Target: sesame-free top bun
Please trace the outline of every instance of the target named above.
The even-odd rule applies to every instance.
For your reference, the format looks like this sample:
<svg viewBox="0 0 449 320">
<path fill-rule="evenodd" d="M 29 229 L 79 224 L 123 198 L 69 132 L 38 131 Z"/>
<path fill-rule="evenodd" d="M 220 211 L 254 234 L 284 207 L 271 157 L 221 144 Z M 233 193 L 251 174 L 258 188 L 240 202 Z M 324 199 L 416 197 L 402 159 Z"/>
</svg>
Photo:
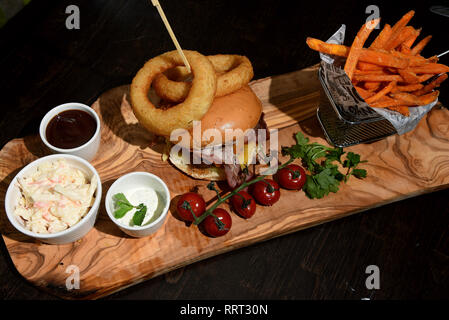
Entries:
<svg viewBox="0 0 449 320">
<path fill-rule="evenodd" d="M 226 96 L 215 98 L 213 103 L 208 111 L 201 120 L 202 131 L 213 127 L 220 130 L 224 138 L 226 129 L 240 129 L 244 132 L 245 130 L 254 128 L 259 121 L 262 111 L 262 106 L 260 101 L 250 87 L 246 85 L 240 89 Z M 201 145 L 206 147 L 207 143 L 206 142 Z M 222 144 L 230 141 L 224 141 Z"/>
<path fill-rule="evenodd" d="M 229 143 L 243 135 L 246 130 L 254 128 L 258 123 L 262 113 L 262 105 L 258 98 L 247 84 L 240 89 L 230 94 L 220 97 L 215 98 L 210 108 L 201 120 L 201 137 L 206 129 L 217 129 L 221 135 L 223 141 L 214 141 L 213 137 L 197 143 L 202 147 L 217 145 L 221 145 Z M 189 131 L 191 139 L 184 139 L 180 142 L 183 147 L 193 149 L 193 129 Z M 231 135 L 225 136 L 225 129 L 241 129 L 234 132 L 234 136 Z M 191 143 L 187 147 L 187 142 Z"/>
<path fill-rule="evenodd" d="M 249 86 L 245 86 L 240 89 L 228 95 L 216 98 L 206 114 L 201 121 L 201 129 L 202 133 L 207 129 L 215 128 L 219 130 L 223 139 L 226 139 L 225 132 L 226 129 L 240 129 L 234 137 L 242 136 L 246 130 L 254 128 L 258 123 L 262 113 L 262 106 L 260 101 Z M 191 165 L 188 160 L 183 158 L 181 154 L 170 154 L 169 161 L 176 167 L 183 172 L 192 177 L 198 179 L 214 181 L 226 180 L 226 175 L 222 166 L 218 167 L 213 165 Z M 228 141 L 202 141 L 201 147 L 216 145 L 221 145 L 227 143 L 232 143 L 233 137 L 228 137 Z M 190 139 L 190 145 L 183 147 L 192 149 L 193 143 Z M 189 133 L 193 139 L 192 130 Z M 189 141 L 187 138 L 183 141 Z"/>
</svg>

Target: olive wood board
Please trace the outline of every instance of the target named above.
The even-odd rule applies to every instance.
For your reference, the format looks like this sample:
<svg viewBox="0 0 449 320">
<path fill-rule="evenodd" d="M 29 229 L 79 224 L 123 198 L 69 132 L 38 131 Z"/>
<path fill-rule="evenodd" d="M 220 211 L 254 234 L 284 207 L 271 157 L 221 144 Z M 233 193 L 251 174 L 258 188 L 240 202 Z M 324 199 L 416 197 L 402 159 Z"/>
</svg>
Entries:
<svg viewBox="0 0 449 320">
<path fill-rule="evenodd" d="M 449 111 L 440 105 L 431 111 L 412 132 L 400 136 L 395 135 L 373 143 L 346 148 L 359 154 L 369 162 L 362 165 L 369 172 L 365 181 L 352 178 L 341 186 L 339 192 L 317 200 L 309 200 L 302 191 L 281 190 L 281 199 L 272 207 L 257 206 L 255 216 L 246 220 L 232 212 L 233 226 L 224 237 L 211 238 L 194 225 L 187 225 L 178 218 L 173 208 L 180 195 L 196 187 L 210 204 L 216 194 L 206 188 L 207 181 L 194 180 L 160 159 L 162 146 L 156 143 L 153 135 L 145 131 L 136 121 L 128 101 L 129 84 L 104 92 L 92 106 L 102 119 L 101 142 L 100 150 L 92 163 L 99 172 L 103 186 L 103 200 L 110 185 L 123 174 L 134 171 L 148 171 L 161 177 L 169 187 L 172 199 L 170 211 L 164 224 L 156 233 L 144 238 L 132 238 L 125 235 L 109 218 L 102 203 L 95 226 L 85 237 L 74 243 L 63 245 L 47 245 L 25 236 L 14 229 L 7 219 L 4 207 L 4 197 L 9 183 L 22 167 L 37 158 L 48 154 L 38 135 L 12 140 L 0 151 L 0 230 L 14 266 L 23 277 L 34 285 L 61 297 L 69 299 L 91 299 L 98 298 L 175 269 L 222 253 L 343 217 L 396 201 L 449 187 Z M 279 128 L 279 146 L 294 144 L 293 133 L 302 130 L 312 141 L 327 144 L 315 115 L 319 99 L 319 82 L 317 76 L 317 65 L 303 70 L 253 81 L 250 85 L 262 101 L 269 128 Z M 80 289 L 66 290 L 66 280 L 69 276 L 66 270 L 71 264 L 79 267 Z"/>
</svg>

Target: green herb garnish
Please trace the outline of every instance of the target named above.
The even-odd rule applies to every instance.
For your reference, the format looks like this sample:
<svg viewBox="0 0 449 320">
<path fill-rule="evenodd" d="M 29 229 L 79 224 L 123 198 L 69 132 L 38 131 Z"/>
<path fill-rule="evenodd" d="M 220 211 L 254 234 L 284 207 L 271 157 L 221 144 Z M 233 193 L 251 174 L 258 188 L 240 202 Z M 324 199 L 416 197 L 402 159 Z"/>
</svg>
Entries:
<svg viewBox="0 0 449 320">
<path fill-rule="evenodd" d="M 133 206 L 127 199 L 123 193 L 118 193 L 113 196 L 113 200 L 115 201 L 115 206 L 114 217 L 118 219 L 122 218 L 128 212 L 134 208 L 136 209 L 136 212 L 134 213 L 132 221 L 133 221 L 134 225 L 141 226 L 144 219 L 147 211 L 147 207 L 142 203 L 137 206 Z"/>
<path fill-rule="evenodd" d="M 142 226 L 141 225 L 145 217 L 146 211 L 147 211 L 147 207 L 143 204 L 141 203 L 136 207 L 137 211 L 135 213 L 133 217 L 133 221 L 134 225 Z"/>
<path fill-rule="evenodd" d="M 309 198 L 321 198 L 327 195 L 331 192 L 336 193 L 339 189 L 339 185 L 341 181 L 346 182 L 351 175 L 361 179 L 367 176 L 366 170 L 362 169 L 357 169 L 358 164 L 366 162 L 360 160 L 360 155 L 350 152 L 346 154 L 346 159 L 342 162 L 342 158 L 345 153 L 342 148 L 335 148 L 329 147 L 316 143 L 309 143 L 309 139 L 304 136 L 300 131 L 295 135 L 296 145 L 282 148 L 283 155 L 290 155 L 291 158 L 300 158 L 305 168 L 311 173 L 307 175 L 307 179 L 303 189 L 306 194 Z M 340 173 L 337 163 L 340 163 L 347 170 L 346 174 Z"/>
<path fill-rule="evenodd" d="M 364 178 L 368 175 L 365 169 L 357 169 L 356 167 L 361 163 L 368 162 L 366 161 L 361 161 L 360 159 L 360 155 L 356 154 L 352 152 L 347 153 L 347 158 L 343 163 L 343 167 L 348 168 L 348 169 L 347 173 L 345 177 L 346 182 L 350 175 L 353 175 L 358 178 Z"/>
</svg>

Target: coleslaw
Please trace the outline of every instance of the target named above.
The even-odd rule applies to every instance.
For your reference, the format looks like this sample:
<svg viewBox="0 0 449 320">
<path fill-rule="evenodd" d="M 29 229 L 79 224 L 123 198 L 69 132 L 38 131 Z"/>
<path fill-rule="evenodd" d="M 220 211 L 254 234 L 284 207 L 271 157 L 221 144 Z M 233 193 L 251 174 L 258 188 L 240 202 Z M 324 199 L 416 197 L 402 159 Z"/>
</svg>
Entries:
<svg viewBox="0 0 449 320">
<path fill-rule="evenodd" d="M 33 232 L 40 233 L 54 233 L 62 231 L 73 226 L 81 220 L 91 208 L 95 200 L 94 194 L 98 183 L 96 176 L 91 179 L 82 171 L 72 166 L 64 159 L 49 161 L 44 162 L 37 166 L 33 172 L 17 180 L 20 191 L 20 197 L 14 211 L 15 215 L 21 220 L 25 228 Z"/>
</svg>

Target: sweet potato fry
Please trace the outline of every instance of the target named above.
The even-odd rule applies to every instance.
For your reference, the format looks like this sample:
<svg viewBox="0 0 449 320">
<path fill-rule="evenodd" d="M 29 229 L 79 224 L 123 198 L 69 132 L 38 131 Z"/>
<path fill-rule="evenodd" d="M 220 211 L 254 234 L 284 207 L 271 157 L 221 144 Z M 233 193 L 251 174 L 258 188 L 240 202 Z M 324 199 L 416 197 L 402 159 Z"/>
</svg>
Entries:
<svg viewBox="0 0 449 320">
<path fill-rule="evenodd" d="M 408 68 L 406 69 L 398 69 L 398 72 L 400 75 L 404 80 L 404 82 L 411 84 L 415 84 L 420 82 L 418 76 Z"/>
<path fill-rule="evenodd" d="M 357 69 L 354 71 L 354 75 L 386 75 L 390 74 L 388 73 L 381 68 L 380 70 L 361 70 Z"/>
<path fill-rule="evenodd" d="M 392 30 L 390 25 L 389 24 L 385 24 L 384 28 L 382 30 L 372 43 L 369 48 L 378 49 L 384 49 L 384 46 L 385 44 L 391 36 L 391 34 Z"/>
<path fill-rule="evenodd" d="M 385 51 L 363 48 L 360 55 L 359 60 L 365 62 L 381 66 L 385 66 L 399 68 L 406 68 L 409 64 L 408 58 L 399 57 Z M 311 49 L 327 54 L 339 56 L 343 57 L 347 57 L 349 53 L 349 48 L 343 45 L 333 44 L 326 43 L 318 39 L 308 37 L 306 42 Z M 427 61 L 424 59 L 425 63 Z"/>
<path fill-rule="evenodd" d="M 430 63 L 437 63 L 439 59 L 437 56 L 433 56 L 428 58 L 427 57 L 427 61 Z"/>
<path fill-rule="evenodd" d="M 392 50 L 391 53 L 392 55 L 402 59 L 407 60 L 407 66 L 403 67 L 404 68 L 410 66 L 420 66 L 428 63 L 430 62 L 426 59 L 420 56 L 408 55 L 398 51 Z"/>
<path fill-rule="evenodd" d="M 348 56 L 349 48 L 343 45 L 333 44 L 327 43 L 318 39 L 307 37 L 306 40 L 307 45 L 313 50 L 326 54 L 339 56 L 344 57 Z"/>
<path fill-rule="evenodd" d="M 411 54 L 413 55 L 417 55 L 421 52 L 431 39 L 432 37 L 433 36 L 429 35 L 416 44 L 411 50 Z"/>
<path fill-rule="evenodd" d="M 422 89 L 424 86 L 424 85 L 417 83 L 418 84 L 402 85 L 397 85 L 393 88 L 391 92 L 393 93 L 398 92 L 411 92 Z"/>
<path fill-rule="evenodd" d="M 428 84 L 419 89 L 418 89 L 415 91 L 413 91 L 413 94 L 420 96 L 428 93 L 432 91 L 434 88 L 439 87 L 440 84 L 448 78 L 448 76 L 447 74 L 443 74 Z"/>
<path fill-rule="evenodd" d="M 385 108 L 398 106 L 405 105 L 415 105 L 412 103 L 408 103 L 401 100 L 392 98 L 388 96 L 383 96 L 377 101 L 370 104 L 371 107 L 381 108 Z"/>
<path fill-rule="evenodd" d="M 391 107 L 386 107 L 390 110 L 398 112 L 404 116 L 407 116 L 407 118 L 410 114 L 409 107 L 407 106 L 389 106 Z"/>
<path fill-rule="evenodd" d="M 391 46 L 396 40 L 400 35 L 405 27 L 414 15 L 416 13 L 412 10 L 408 12 L 403 16 L 401 18 L 392 28 L 391 35 L 385 45 L 385 48 L 391 49 L 395 48 Z"/>
<path fill-rule="evenodd" d="M 393 105 L 397 105 L 398 103 L 397 101 L 392 98 L 391 98 L 388 96 L 383 96 L 377 101 L 370 104 L 371 107 L 382 108 L 386 108 Z"/>
<path fill-rule="evenodd" d="M 409 60 L 401 57 L 395 57 L 392 53 L 385 51 L 374 49 L 362 49 L 362 53 L 359 60 L 382 66 L 398 68 L 406 68 L 410 64 Z"/>
<path fill-rule="evenodd" d="M 415 31 L 404 43 L 405 46 L 409 48 L 411 48 L 413 44 L 414 43 L 421 32 L 422 29 L 421 28 L 419 29 L 415 29 Z"/>
<path fill-rule="evenodd" d="M 394 34 L 400 32 L 409 22 L 413 17 L 415 13 L 415 11 L 413 10 L 411 10 L 404 15 L 393 25 L 392 30 L 392 36 L 393 38 Z"/>
<path fill-rule="evenodd" d="M 365 102 L 369 104 L 379 100 L 379 99 L 387 94 L 392 91 L 392 89 L 396 86 L 396 82 L 392 81 L 394 82 L 390 82 L 389 84 L 372 96 L 365 99 Z"/>
<path fill-rule="evenodd" d="M 378 82 L 383 82 L 381 81 L 389 82 L 394 81 L 401 82 L 405 82 L 403 78 L 399 75 L 385 75 L 373 74 L 369 74 L 367 75 L 354 75 L 354 79 L 358 81 Z"/>
<path fill-rule="evenodd" d="M 403 43 L 400 46 L 400 47 L 399 51 L 404 54 L 409 55 L 411 54 L 411 50 L 410 47 L 409 47 Z"/>
<path fill-rule="evenodd" d="M 394 33 L 399 31 L 407 25 L 408 23 L 413 17 L 415 13 L 415 11 L 413 10 L 411 10 L 408 12 L 403 16 L 401 18 L 392 28 L 392 32 Z"/>
<path fill-rule="evenodd" d="M 417 74 L 427 74 L 432 73 L 436 74 L 449 72 L 449 67 L 445 65 L 436 63 L 430 63 L 420 66 L 413 67 L 407 68 L 412 72 L 413 72 Z"/>
<path fill-rule="evenodd" d="M 425 105 L 430 103 L 434 101 L 438 98 L 439 95 L 439 91 L 437 90 L 424 95 L 419 96 L 420 105 Z"/>
<path fill-rule="evenodd" d="M 357 65 L 357 68 L 362 71 L 377 71 L 382 70 L 382 66 L 377 65 L 361 61 L 359 61 Z"/>
<path fill-rule="evenodd" d="M 434 74 L 425 74 L 418 76 L 420 84 L 421 83 L 428 80 L 436 75 Z"/>
<path fill-rule="evenodd" d="M 380 87 L 381 83 L 382 82 L 375 82 L 369 81 L 365 81 L 364 84 L 364 88 L 369 91 L 371 91 L 371 92 L 376 90 Z"/>
<path fill-rule="evenodd" d="M 396 68 L 386 67 L 383 69 L 389 72 L 388 74 L 396 74 L 398 73 L 398 69 Z"/>
<path fill-rule="evenodd" d="M 363 98 L 365 100 L 370 97 L 374 95 L 375 93 L 364 89 L 358 86 L 355 86 L 356 89 L 361 98 Z"/>
<path fill-rule="evenodd" d="M 408 93 L 404 92 L 399 92 L 395 93 L 390 93 L 390 97 L 391 97 L 394 99 L 401 100 L 405 103 L 412 105 L 420 105 L 420 99 L 416 96 L 413 94 Z"/>
<path fill-rule="evenodd" d="M 409 37 L 413 36 L 415 32 L 414 28 L 410 26 L 406 26 L 397 34 L 395 38 L 390 40 L 385 44 L 384 49 L 389 50 L 395 49 L 396 48 L 406 41 Z"/>
<path fill-rule="evenodd" d="M 432 102 L 438 97 L 439 93 L 439 91 L 434 91 L 432 92 L 421 96 L 417 96 L 414 94 L 402 92 L 394 93 L 390 93 L 390 97 L 394 98 L 395 99 L 401 100 L 405 103 L 410 103 L 414 106 L 426 105 Z"/>
<path fill-rule="evenodd" d="M 344 69 L 349 78 L 352 79 L 357 63 L 360 57 L 362 48 L 368 37 L 377 25 L 381 19 L 374 19 L 364 24 L 357 34 L 352 44 L 347 58 L 345 64 Z"/>
</svg>

